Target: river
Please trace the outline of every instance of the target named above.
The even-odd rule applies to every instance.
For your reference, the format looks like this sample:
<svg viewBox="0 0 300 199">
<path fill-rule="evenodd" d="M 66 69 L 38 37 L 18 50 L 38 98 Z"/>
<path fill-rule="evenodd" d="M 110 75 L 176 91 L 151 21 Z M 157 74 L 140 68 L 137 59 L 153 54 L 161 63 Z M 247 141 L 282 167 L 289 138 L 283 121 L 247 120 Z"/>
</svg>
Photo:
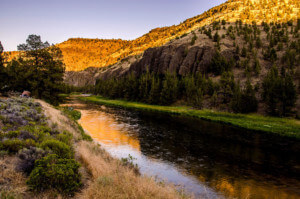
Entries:
<svg viewBox="0 0 300 199">
<path fill-rule="evenodd" d="M 198 198 L 253 198 L 257 199 L 264 198 L 300 198 L 300 181 L 299 177 L 300 171 L 299 151 L 293 151 L 293 146 L 299 146 L 299 142 L 286 145 L 273 145 L 270 137 L 263 137 L 256 133 L 243 130 L 216 123 L 194 119 L 162 114 L 135 111 L 109 107 L 72 100 L 68 104 L 81 112 L 82 116 L 79 122 L 86 132 L 113 156 L 117 158 L 124 158 L 133 157 L 133 162 L 138 165 L 141 173 L 149 176 L 153 176 L 159 181 L 164 181 L 175 184 L 179 189 L 183 189 L 188 193 L 193 194 Z"/>
</svg>

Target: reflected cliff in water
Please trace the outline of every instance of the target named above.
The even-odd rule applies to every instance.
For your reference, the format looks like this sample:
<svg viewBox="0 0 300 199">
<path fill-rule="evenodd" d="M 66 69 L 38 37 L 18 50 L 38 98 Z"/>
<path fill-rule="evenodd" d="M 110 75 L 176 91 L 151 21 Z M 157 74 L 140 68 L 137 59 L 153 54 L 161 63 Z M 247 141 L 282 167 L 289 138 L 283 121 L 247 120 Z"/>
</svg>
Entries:
<svg viewBox="0 0 300 199">
<path fill-rule="evenodd" d="M 117 158 L 125 158 L 130 154 L 135 158 L 134 162 L 138 164 L 142 173 L 166 180 L 182 187 L 200 198 L 300 198 L 299 165 L 298 152 L 291 152 L 298 143 L 291 143 L 287 146 L 274 145 L 266 143 L 271 138 L 275 143 L 278 138 L 263 137 L 259 134 L 238 129 L 219 124 L 203 121 L 177 117 L 171 117 L 164 115 L 130 111 L 89 104 L 80 103 L 73 101 L 70 105 L 81 111 L 82 115 L 80 122 L 84 129 L 110 153 Z"/>
</svg>

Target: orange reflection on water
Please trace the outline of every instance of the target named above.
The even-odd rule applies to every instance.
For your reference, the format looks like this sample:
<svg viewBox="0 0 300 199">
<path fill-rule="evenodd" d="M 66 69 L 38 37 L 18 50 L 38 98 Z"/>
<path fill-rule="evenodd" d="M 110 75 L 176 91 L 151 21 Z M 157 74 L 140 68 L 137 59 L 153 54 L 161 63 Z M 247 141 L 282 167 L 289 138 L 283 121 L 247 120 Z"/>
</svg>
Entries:
<svg viewBox="0 0 300 199">
<path fill-rule="evenodd" d="M 253 199 L 299 199 L 299 193 L 295 192 L 295 188 L 285 189 L 280 189 L 274 185 L 266 183 L 267 184 L 263 183 L 263 178 L 261 182 L 250 179 L 245 179 L 237 177 L 233 178 L 224 174 L 218 176 L 210 175 L 208 180 L 206 176 L 199 175 L 198 179 L 202 182 L 210 181 L 212 187 L 214 187 L 217 191 L 221 192 L 226 196 L 230 198 Z"/>
<path fill-rule="evenodd" d="M 82 114 L 81 118 L 79 122 L 82 127 L 96 140 L 102 143 L 109 145 L 119 146 L 120 145 L 128 145 L 137 150 L 138 151 L 140 151 L 140 144 L 138 139 L 128 135 L 128 134 L 125 130 L 121 128 L 113 117 L 99 111 L 83 110 L 81 110 L 81 114 Z"/>
</svg>

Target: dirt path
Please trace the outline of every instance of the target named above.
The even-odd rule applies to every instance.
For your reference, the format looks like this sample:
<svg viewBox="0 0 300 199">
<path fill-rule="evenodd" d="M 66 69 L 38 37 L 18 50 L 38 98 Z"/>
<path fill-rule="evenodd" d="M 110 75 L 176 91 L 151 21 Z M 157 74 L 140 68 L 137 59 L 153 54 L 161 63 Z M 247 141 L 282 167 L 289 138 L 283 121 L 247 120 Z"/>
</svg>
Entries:
<svg viewBox="0 0 300 199">
<path fill-rule="evenodd" d="M 80 139 L 81 137 L 80 133 L 75 122 L 71 120 L 60 111 L 49 104 L 41 100 L 36 99 L 35 101 L 40 103 L 43 108 L 45 116 L 48 118 L 48 123 L 50 127 L 52 126 L 58 128 L 59 131 L 64 132 L 62 131 L 67 131 L 72 134 L 73 134 L 74 139 L 74 143 L 73 145 L 75 153 L 75 159 L 82 164 L 82 158 L 81 160 L 82 155 L 80 149 L 79 151 L 79 147 L 83 145 L 85 142 Z M 79 170 L 82 176 L 82 180 L 84 185 L 84 187 L 82 191 L 89 186 L 91 180 L 91 176 L 88 171 L 86 167 L 81 167 L 80 170 Z M 81 193 L 79 193 L 74 197 L 77 198 L 81 198 Z"/>
<path fill-rule="evenodd" d="M 44 112 L 44 113 L 48 119 L 49 126 L 57 126 L 57 128 L 61 131 L 67 131 L 73 134 L 74 137 L 77 141 L 77 138 L 79 138 L 80 133 L 77 128 L 73 121 L 70 120 L 67 116 L 63 115 L 61 111 L 55 108 L 49 104 L 41 100 L 36 99 L 35 101 L 40 103 L 42 105 Z"/>
</svg>

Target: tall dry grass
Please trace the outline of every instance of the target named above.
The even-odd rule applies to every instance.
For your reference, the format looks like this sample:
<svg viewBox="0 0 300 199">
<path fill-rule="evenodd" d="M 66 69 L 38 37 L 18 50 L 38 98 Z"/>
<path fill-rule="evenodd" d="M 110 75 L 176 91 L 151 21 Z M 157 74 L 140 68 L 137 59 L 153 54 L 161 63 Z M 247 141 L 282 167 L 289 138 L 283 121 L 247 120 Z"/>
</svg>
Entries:
<svg viewBox="0 0 300 199">
<path fill-rule="evenodd" d="M 82 163 L 89 171 L 92 177 L 92 181 L 88 187 L 80 194 L 79 198 L 90 199 L 96 198 L 107 199 L 151 199 L 166 199 L 191 198 L 178 191 L 172 185 L 158 184 L 153 178 L 137 175 L 135 171 L 132 169 L 123 165 L 121 161 L 113 158 L 97 145 L 86 142 L 82 142 L 77 144 L 77 151 Z"/>
<path fill-rule="evenodd" d="M 121 161 L 112 157 L 100 146 L 93 142 L 89 142 L 76 139 L 80 134 L 80 132 L 67 117 L 58 110 L 43 101 L 39 101 L 43 107 L 45 114 L 49 119 L 51 124 L 55 123 L 60 130 L 66 130 L 74 135 L 75 141 L 74 145 L 76 158 L 82 165 L 80 171 L 82 175 L 82 179 L 84 186 L 81 193 L 76 194 L 75 198 L 90 199 L 154 199 L 168 199 L 187 198 L 191 198 L 176 190 L 174 186 L 158 183 L 152 178 L 142 176 L 137 174 L 135 169 L 123 165 Z M 52 193 L 46 193 L 41 197 L 50 198 L 55 194 Z"/>
<path fill-rule="evenodd" d="M 0 192 L 4 191 L 8 191 L 9 192 L 14 193 L 14 195 L 21 195 L 25 193 L 26 193 L 27 187 L 26 182 L 26 178 L 23 173 L 18 172 L 15 170 L 15 166 L 17 161 L 17 158 L 13 156 L 7 156 L 4 158 L 0 158 Z"/>
</svg>

